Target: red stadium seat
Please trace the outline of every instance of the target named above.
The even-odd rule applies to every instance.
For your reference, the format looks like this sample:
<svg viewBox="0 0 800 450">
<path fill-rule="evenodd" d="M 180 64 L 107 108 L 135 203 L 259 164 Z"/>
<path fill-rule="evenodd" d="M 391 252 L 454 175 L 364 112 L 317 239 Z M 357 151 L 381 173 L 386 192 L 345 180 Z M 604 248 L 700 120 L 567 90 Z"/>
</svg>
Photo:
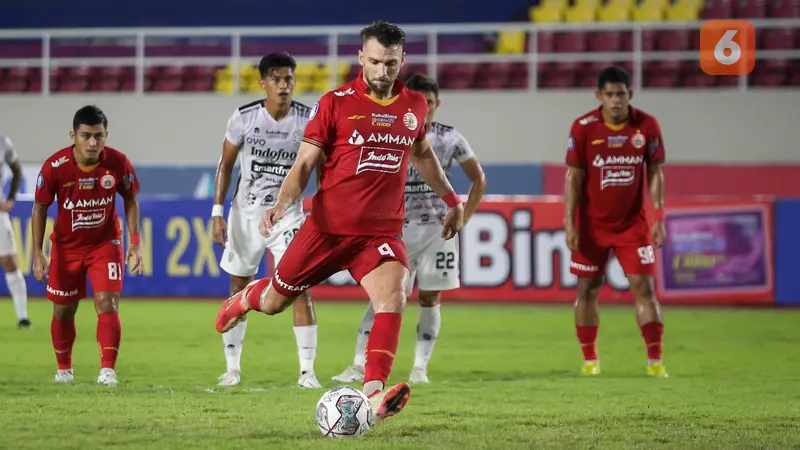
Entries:
<svg viewBox="0 0 800 450">
<path fill-rule="evenodd" d="M 693 32 L 689 30 L 667 30 L 658 33 L 657 38 L 657 49 L 663 51 L 685 51 L 690 49 L 690 36 Z"/>
<path fill-rule="evenodd" d="M 717 80 L 718 77 L 707 75 L 695 64 L 693 69 L 686 69 L 684 72 L 682 84 L 684 87 L 695 88 L 708 88 L 716 86 Z"/>
<path fill-rule="evenodd" d="M 795 18 L 800 17 L 800 0 L 777 0 L 772 2 L 768 3 L 768 17 L 775 18 Z"/>
<path fill-rule="evenodd" d="M 767 14 L 767 0 L 744 0 L 738 7 L 736 13 L 736 18 L 748 19 L 765 18 Z"/>
<path fill-rule="evenodd" d="M 575 74 L 561 74 L 547 75 L 543 81 L 542 87 L 549 89 L 564 89 L 571 88 L 575 86 Z"/>
<path fill-rule="evenodd" d="M 27 85 L 27 81 L 23 78 L 17 78 L 13 79 L 6 79 L 0 82 L 0 92 L 11 93 L 18 93 L 26 91 Z"/>
<path fill-rule="evenodd" d="M 548 31 L 540 31 L 537 35 L 537 48 L 539 53 L 551 53 L 555 51 L 555 33 Z"/>
<path fill-rule="evenodd" d="M 650 88 L 674 88 L 678 86 L 678 72 L 670 74 L 655 74 L 649 77 L 645 76 L 644 82 L 645 80 L 644 86 Z"/>
<path fill-rule="evenodd" d="M 739 77 L 731 76 L 718 76 L 717 84 L 721 87 L 732 88 L 738 88 L 740 82 Z"/>
<path fill-rule="evenodd" d="M 182 90 L 182 81 L 180 78 L 172 77 L 167 78 L 163 78 L 155 80 L 150 90 L 156 92 L 177 92 Z"/>
<path fill-rule="evenodd" d="M 184 91 L 191 92 L 209 92 L 213 91 L 214 82 L 212 78 L 197 78 L 199 79 L 188 80 L 184 85 Z"/>
<path fill-rule="evenodd" d="M 75 78 L 73 79 L 64 79 L 59 81 L 55 83 L 55 86 L 50 86 L 55 88 L 54 91 L 59 92 L 86 92 L 88 85 L 88 78 Z"/>
<path fill-rule="evenodd" d="M 616 52 L 622 50 L 623 36 L 624 33 L 619 31 L 598 31 L 590 34 L 588 40 L 588 47 L 589 51 L 606 52 Z"/>
<path fill-rule="evenodd" d="M 767 49 L 787 49 L 787 50 L 796 48 L 795 43 L 795 32 L 791 29 L 774 29 L 770 30 L 765 30 L 765 35 L 762 42 L 762 48 Z"/>
<path fill-rule="evenodd" d="M 119 78 L 99 78 L 94 81 L 90 83 L 89 90 L 99 92 L 114 92 L 119 91 L 120 86 L 121 82 Z"/>
<path fill-rule="evenodd" d="M 752 79 L 753 81 L 753 85 L 758 86 L 775 87 L 784 85 L 787 81 L 787 77 L 785 72 L 771 71 L 763 71 L 759 72 L 754 72 Z"/>
<path fill-rule="evenodd" d="M 529 75 L 529 65 L 526 63 L 512 63 L 511 68 L 511 73 L 509 79 L 509 88 L 516 89 L 523 89 L 528 87 Z"/>
<path fill-rule="evenodd" d="M 40 77 L 36 77 L 38 78 L 30 79 L 30 80 L 27 85 L 27 89 L 26 92 L 37 93 L 43 92 L 42 91 L 42 81 Z"/>
<path fill-rule="evenodd" d="M 555 52 L 584 52 L 586 49 L 586 34 L 583 32 L 576 31 L 574 32 L 567 32 L 558 34 L 555 41 Z"/>
</svg>

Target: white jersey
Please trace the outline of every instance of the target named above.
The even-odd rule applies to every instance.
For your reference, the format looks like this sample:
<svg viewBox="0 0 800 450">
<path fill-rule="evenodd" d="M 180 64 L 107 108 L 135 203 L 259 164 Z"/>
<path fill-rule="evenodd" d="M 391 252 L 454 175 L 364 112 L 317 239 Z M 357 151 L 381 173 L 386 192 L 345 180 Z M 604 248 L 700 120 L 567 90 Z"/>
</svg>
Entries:
<svg viewBox="0 0 800 450">
<path fill-rule="evenodd" d="M 230 142 L 240 147 L 239 158 L 240 174 L 233 201 L 238 208 L 246 212 L 258 212 L 275 205 L 281 185 L 295 160 L 311 113 L 311 108 L 298 102 L 292 101 L 289 115 L 277 122 L 268 112 L 262 99 L 237 108 L 229 119 L 225 138 Z M 303 197 L 300 196 L 286 213 L 303 213 Z"/>
<path fill-rule="evenodd" d="M 405 186 L 405 226 L 434 225 L 441 224 L 441 219 L 448 209 L 446 204 L 422 179 L 413 165 L 409 164 L 407 180 Z M 471 147 L 465 138 L 455 128 L 441 124 L 437 122 L 432 122 L 427 136 L 431 141 L 433 149 L 448 179 L 450 179 L 454 161 L 461 163 L 475 156 Z"/>
<path fill-rule="evenodd" d="M 0 161 L 10 166 L 12 164 L 18 160 L 18 156 L 9 137 L 4 135 L 0 135 Z M 5 199 L 4 182 L 0 182 L 0 199 Z M 4 173 L 5 171 L 4 167 L 0 173 Z"/>
</svg>

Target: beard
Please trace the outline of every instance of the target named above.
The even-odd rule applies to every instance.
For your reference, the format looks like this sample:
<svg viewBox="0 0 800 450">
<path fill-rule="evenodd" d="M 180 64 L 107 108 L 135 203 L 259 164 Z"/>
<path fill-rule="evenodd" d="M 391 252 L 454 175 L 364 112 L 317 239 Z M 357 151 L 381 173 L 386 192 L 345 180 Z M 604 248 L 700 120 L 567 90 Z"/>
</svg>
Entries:
<svg viewBox="0 0 800 450">
<path fill-rule="evenodd" d="M 391 90 L 393 86 L 393 80 L 389 79 L 381 80 L 374 80 L 367 78 L 367 84 L 374 95 L 383 96 L 389 95 Z M 376 81 L 383 82 L 380 84 L 376 83 Z"/>
</svg>

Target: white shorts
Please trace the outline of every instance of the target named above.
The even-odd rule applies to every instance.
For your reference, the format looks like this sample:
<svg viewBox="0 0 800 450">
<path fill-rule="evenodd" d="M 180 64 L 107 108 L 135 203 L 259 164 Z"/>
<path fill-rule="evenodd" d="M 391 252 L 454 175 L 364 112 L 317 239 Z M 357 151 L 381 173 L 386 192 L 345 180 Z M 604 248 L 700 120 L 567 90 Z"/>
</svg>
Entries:
<svg viewBox="0 0 800 450">
<path fill-rule="evenodd" d="M 0 212 L 0 256 L 15 255 L 17 252 L 15 235 L 9 214 L 6 212 Z"/>
<path fill-rule="evenodd" d="M 441 226 L 429 226 L 421 226 L 403 227 L 403 241 L 406 246 L 411 270 L 409 280 L 406 286 L 406 294 L 410 295 L 416 278 L 418 289 L 428 291 L 445 291 L 460 288 L 459 273 L 458 237 L 447 241 L 441 237 Z"/>
<path fill-rule="evenodd" d="M 251 277 L 255 275 L 263 261 L 265 252 L 268 248 L 273 257 L 275 266 L 279 262 L 295 234 L 305 220 L 305 215 L 301 213 L 283 217 L 273 229 L 270 235 L 266 238 L 262 236 L 259 230 L 259 223 L 262 212 L 252 213 L 244 212 L 235 206 L 229 211 L 226 248 L 223 253 L 220 267 L 230 275 L 242 277 Z"/>
</svg>

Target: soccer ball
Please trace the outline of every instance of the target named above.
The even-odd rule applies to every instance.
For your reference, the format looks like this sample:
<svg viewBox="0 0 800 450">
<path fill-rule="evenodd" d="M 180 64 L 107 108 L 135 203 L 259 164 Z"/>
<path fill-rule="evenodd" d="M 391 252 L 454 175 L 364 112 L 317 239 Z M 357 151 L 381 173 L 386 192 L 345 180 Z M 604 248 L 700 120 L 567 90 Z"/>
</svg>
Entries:
<svg viewBox="0 0 800 450">
<path fill-rule="evenodd" d="M 349 387 L 338 387 L 326 392 L 317 403 L 316 412 L 317 425 L 324 436 L 332 438 L 358 437 L 366 434 L 373 424 L 373 413 L 369 399 L 359 390 Z"/>
</svg>

